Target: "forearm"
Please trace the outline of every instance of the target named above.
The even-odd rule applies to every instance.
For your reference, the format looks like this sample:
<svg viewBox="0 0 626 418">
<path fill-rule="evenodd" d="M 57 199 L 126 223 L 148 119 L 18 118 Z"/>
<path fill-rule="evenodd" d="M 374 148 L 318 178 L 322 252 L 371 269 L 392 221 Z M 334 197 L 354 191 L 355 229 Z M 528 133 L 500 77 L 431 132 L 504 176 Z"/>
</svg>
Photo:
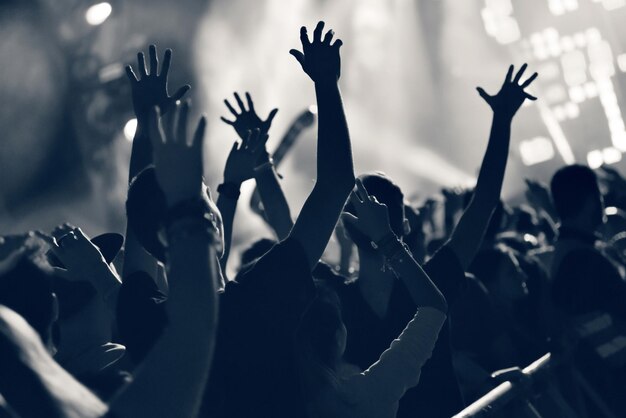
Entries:
<svg viewBox="0 0 626 418">
<path fill-rule="evenodd" d="M 511 131 L 511 119 L 494 114 L 487 148 L 483 160 L 479 174 L 473 198 L 471 203 L 494 209 L 498 203 L 505 173 L 510 143 Z"/>
<path fill-rule="evenodd" d="M 499 201 L 508 157 L 511 128 L 511 119 L 494 116 L 489 141 L 481 167 L 473 197 L 468 207 L 462 215 L 457 226 L 452 235 L 450 244 L 459 258 L 463 267 L 468 268 L 479 248 L 492 215 Z"/>
<path fill-rule="evenodd" d="M 255 179 L 264 209 L 267 220 L 270 225 L 274 230 L 280 242 L 287 237 L 293 226 L 290 210 L 287 200 L 279 183 L 275 171 L 271 166 L 256 173 Z"/>
<path fill-rule="evenodd" d="M 113 401 L 111 409 L 117 417 L 135 417 L 139 416 L 164 417 L 181 416 L 188 417 L 195 416 L 209 371 L 214 345 L 214 338 L 217 322 L 217 294 L 216 277 L 218 277 L 216 255 L 210 240 L 202 233 L 198 233 L 171 244 L 168 254 L 170 293 L 168 300 L 168 324 L 163 334 L 140 368 L 132 384 Z"/>
<path fill-rule="evenodd" d="M 229 257 L 232 241 L 233 228 L 238 199 L 233 197 L 220 194 L 216 203 L 222 217 L 224 233 L 224 252 L 222 257 L 220 260 L 220 264 L 224 272 L 226 271 L 226 267 Z"/>
<path fill-rule="evenodd" d="M 146 122 L 138 122 L 137 129 L 133 139 L 130 161 L 129 172 L 129 184 L 132 180 L 132 179 L 144 169 L 153 163 L 153 155 L 152 146 L 148 134 Z"/>
<path fill-rule="evenodd" d="M 332 190 L 336 190 L 343 194 L 344 189 L 348 189 L 345 198 L 354 185 L 354 173 L 350 140 L 348 129 L 339 87 L 336 81 L 315 82 L 316 95 L 318 107 L 317 183 L 325 186 Z"/>
<path fill-rule="evenodd" d="M 401 251 L 388 260 L 389 267 L 391 268 L 398 278 L 400 278 L 408 290 L 414 303 L 418 307 L 432 307 L 437 309 L 444 313 L 447 313 L 447 303 L 443 295 L 420 266 L 415 260 L 408 249 L 404 248 Z"/>
</svg>

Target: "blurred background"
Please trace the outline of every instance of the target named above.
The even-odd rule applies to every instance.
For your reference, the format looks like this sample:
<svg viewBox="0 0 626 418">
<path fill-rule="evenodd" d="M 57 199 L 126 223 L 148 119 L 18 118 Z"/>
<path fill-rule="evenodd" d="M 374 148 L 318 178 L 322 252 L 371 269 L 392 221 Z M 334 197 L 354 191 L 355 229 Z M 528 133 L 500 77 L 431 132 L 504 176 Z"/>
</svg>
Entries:
<svg viewBox="0 0 626 418">
<path fill-rule="evenodd" d="M 561 164 L 577 162 L 596 167 L 606 163 L 623 169 L 626 137 L 624 122 L 626 100 L 626 0 L 290 0 L 111 0 L 107 2 L 84 0 L 3 0 L 0 4 L 0 229 L 3 234 L 33 229 L 48 230 L 68 219 L 92 235 L 107 231 L 124 232 L 124 207 L 129 157 L 135 125 L 129 87 L 123 66 L 135 63 L 136 52 L 156 43 L 161 57 L 165 47 L 174 49 L 169 91 L 189 82 L 195 117 L 205 112 L 210 119 L 205 152 L 209 163 L 208 182 L 214 188 L 220 183 L 224 161 L 236 136 L 233 130 L 218 119 L 227 113 L 222 101 L 235 91 L 250 92 L 263 119 L 274 106 L 280 109 L 270 132 L 269 150 L 274 150 L 287 133 L 298 138 L 278 168 L 295 217 L 313 185 L 315 158 L 314 89 L 288 50 L 299 47 L 299 26 L 312 26 L 322 18 L 343 42 L 341 83 L 351 131 L 357 173 L 380 169 L 394 179 L 415 202 L 437 192 L 443 187 L 472 185 L 486 147 L 491 113 L 474 89 L 480 85 L 492 94 L 498 91 L 509 64 L 529 63 L 530 70 L 541 73 L 531 91 L 540 99 L 519 112 L 514 124 L 511 152 L 503 194 L 506 199 L 521 200 L 525 177 L 546 181 Z M 246 209 L 253 185 L 244 185 L 233 244 L 248 242 L 252 234 L 271 236 L 260 219 Z"/>
</svg>

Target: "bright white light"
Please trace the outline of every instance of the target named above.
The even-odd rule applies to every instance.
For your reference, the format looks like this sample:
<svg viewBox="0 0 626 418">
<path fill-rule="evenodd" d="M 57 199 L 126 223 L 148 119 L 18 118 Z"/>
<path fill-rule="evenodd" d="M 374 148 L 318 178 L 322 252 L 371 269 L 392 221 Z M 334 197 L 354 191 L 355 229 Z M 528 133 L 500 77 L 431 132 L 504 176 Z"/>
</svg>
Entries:
<svg viewBox="0 0 626 418">
<path fill-rule="evenodd" d="M 622 153 L 617 149 L 613 147 L 608 147 L 603 150 L 603 159 L 605 164 L 614 164 L 622 160 Z"/>
<path fill-rule="evenodd" d="M 569 96 L 573 103 L 580 103 L 582 102 L 586 99 L 586 95 L 584 90 L 582 86 L 574 86 L 576 87 L 571 87 L 569 90 Z"/>
<path fill-rule="evenodd" d="M 569 119 L 574 119 L 578 117 L 580 113 L 579 107 L 574 103 L 570 102 L 565 105 L 565 112 L 566 114 Z"/>
<path fill-rule="evenodd" d="M 626 53 L 621 53 L 617 58 L 618 65 L 620 69 L 622 72 L 626 72 Z"/>
<path fill-rule="evenodd" d="M 552 159 L 555 155 L 555 151 L 551 141 L 547 138 L 543 137 L 534 137 L 536 138 L 521 141 L 519 147 L 520 154 L 522 161 L 525 165 L 530 166 Z"/>
<path fill-rule="evenodd" d="M 613 206 L 610 206 L 605 208 L 605 214 L 609 216 L 614 215 L 615 215 L 618 213 L 618 209 L 617 208 Z"/>
<path fill-rule="evenodd" d="M 137 119 L 133 118 L 128 121 L 125 125 L 123 130 L 125 138 L 129 141 L 132 141 L 135 135 L 137 127 Z"/>
<path fill-rule="evenodd" d="M 566 114 L 565 109 L 563 106 L 556 106 L 552 109 L 554 117 L 558 122 L 562 121 L 566 118 Z"/>
<path fill-rule="evenodd" d="M 316 114 L 317 114 L 318 110 L 318 109 L 317 105 L 310 105 L 308 109 L 311 113 Z"/>
<path fill-rule="evenodd" d="M 626 152 L 626 132 L 622 131 L 623 132 L 612 132 L 611 135 L 611 142 L 613 143 L 614 147 L 621 151 L 622 152 Z"/>
<path fill-rule="evenodd" d="M 602 165 L 604 161 L 603 154 L 601 150 L 593 150 L 588 153 L 587 157 L 587 161 L 590 168 L 594 169 L 598 168 Z"/>
<path fill-rule="evenodd" d="M 585 93 L 588 99 L 596 98 L 598 94 L 598 90 L 596 84 L 592 82 L 587 82 L 584 86 Z"/>
<path fill-rule="evenodd" d="M 85 18 L 88 24 L 95 26 L 102 24 L 110 15 L 112 11 L 112 6 L 106 2 L 102 2 L 89 7 L 85 14 Z"/>
</svg>

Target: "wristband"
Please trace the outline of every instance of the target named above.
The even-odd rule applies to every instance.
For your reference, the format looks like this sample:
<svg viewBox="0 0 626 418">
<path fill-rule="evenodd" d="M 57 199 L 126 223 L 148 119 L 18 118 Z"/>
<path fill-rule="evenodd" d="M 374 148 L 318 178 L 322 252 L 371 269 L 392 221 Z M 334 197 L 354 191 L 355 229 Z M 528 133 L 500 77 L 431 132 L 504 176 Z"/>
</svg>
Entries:
<svg viewBox="0 0 626 418">
<path fill-rule="evenodd" d="M 397 242 L 399 241 L 397 237 L 393 231 L 389 231 L 385 236 L 379 240 L 370 242 L 372 248 L 380 252 L 384 255 L 389 254 L 392 249 L 391 247 Z"/>
<path fill-rule="evenodd" d="M 169 244 L 172 233 L 180 231 L 185 232 L 185 237 L 192 228 L 198 230 L 210 231 L 213 235 L 217 229 L 216 225 L 215 216 L 210 210 L 207 202 L 203 199 L 199 197 L 182 201 L 170 209 L 165 216 L 158 233 L 159 240 L 167 248 Z M 192 225 L 192 227 L 185 227 L 188 225 Z M 201 223 L 200 228 L 198 223 Z"/>
<path fill-rule="evenodd" d="M 236 183 L 232 182 L 226 182 L 221 184 L 217 188 L 217 192 L 222 195 L 231 199 L 236 200 L 240 197 L 240 185 Z"/>
</svg>

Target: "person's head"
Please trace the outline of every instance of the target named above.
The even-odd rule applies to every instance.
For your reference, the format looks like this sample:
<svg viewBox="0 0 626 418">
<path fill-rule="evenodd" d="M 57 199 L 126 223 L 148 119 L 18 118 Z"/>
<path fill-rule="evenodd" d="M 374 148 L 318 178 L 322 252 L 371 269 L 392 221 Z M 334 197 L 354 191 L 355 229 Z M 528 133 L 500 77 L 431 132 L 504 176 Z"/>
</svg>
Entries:
<svg viewBox="0 0 626 418">
<path fill-rule="evenodd" d="M 165 262 L 165 249 L 158 236 L 159 231 L 168 211 L 166 198 L 158 183 L 154 166 L 149 166 L 140 172 L 132 181 L 129 188 L 126 205 L 128 224 L 144 249 L 154 257 L 161 262 Z M 221 214 L 208 194 L 208 187 L 203 186 L 207 192 L 201 196 L 207 205 L 207 210 L 214 215 L 219 231 L 219 237 L 223 240 L 223 228 Z M 221 247 L 223 250 L 223 241 Z"/>
<path fill-rule="evenodd" d="M 556 172 L 552 178 L 550 186 L 554 205 L 557 213 L 563 223 L 572 224 L 595 229 L 603 223 L 604 216 L 603 215 L 604 207 L 602 196 L 598 184 L 596 175 L 589 167 L 575 164 L 563 167 Z"/>
<path fill-rule="evenodd" d="M 343 356 L 346 347 L 347 333 L 342 317 L 340 300 L 336 293 L 326 285 L 317 282 L 317 295 L 303 316 L 296 332 L 296 350 L 299 360 L 300 371 L 306 395 L 311 396 L 326 385 L 333 383 L 336 374 L 336 368 Z"/>
<path fill-rule="evenodd" d="M 8 270 L 0 274 L 0 304 L 6 306 L 21 315 L 38 334 L 50 351 L 54 351 L 52 334 L 53 326 L 58 316 L 58 306 L 55 294 L 53 293 L 52 286 L 54 275 L 50 267 L 42 260 L 29 256 L 21 256 Z"/>
<path fill-rule="evenodd" d="M 390 225 L 392 230 L 397 237 L 401 238 L 410 233 L 410 229 L 409 224 L 405 216 L 404 196 L 400 188 L 385 175 L 379 172 L 360 175 L 359 178 L 370 195 L 375 197 L 382 204 L 387 205 Z M 372 248 L 370 239 L 362 232 L 352 225 L 345 223 L 344 226 L 349 236 L 353 241 L 359 250 L 367 254 L 374 254 L 375 250 Z M 344 207 L 344 211 L 356 215 L 356 209 L 349 200 Z"/>
<path fill-rule="evenodd" d="M 527 280 L 526 274 L 521 268 L 517 258 L 512 250 L 503 245 L 496 245 L 495 247 L 483 250 L 477 254 L 470 267 L 469 271 L 477 277 L 489 290 L 494 297 L 502 302 L 509 303 L 521 300 L 527 297 L 528 291 L 526 284 Z"/>
</svg>

